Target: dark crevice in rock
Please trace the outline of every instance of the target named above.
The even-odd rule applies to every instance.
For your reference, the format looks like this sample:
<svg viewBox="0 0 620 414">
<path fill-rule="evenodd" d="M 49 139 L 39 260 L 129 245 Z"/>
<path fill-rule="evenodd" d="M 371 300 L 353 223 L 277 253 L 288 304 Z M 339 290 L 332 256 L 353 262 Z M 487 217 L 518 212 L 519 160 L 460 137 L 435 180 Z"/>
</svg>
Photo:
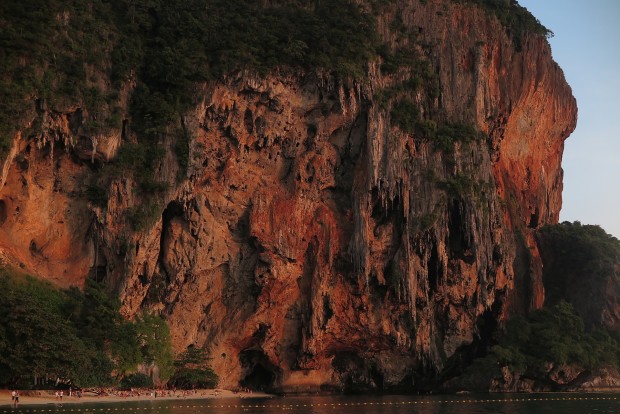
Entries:
<svg viewBox="0 0 620 414">
<path fill-rule="evenodd" d="M 309 243 L 305 253 L 303 271 L 301 278 L 298 279 L 298 283 L 300 294 L 300 298 L 299 302 L 300 306 L 301 322 L 302 337 L 311 337 L 311 322 L 313 317 L 312 296 L 312 286 L 317 264 L 317 255 L 319 251 L 318 241 L 315 236 Z"/>
<path fill-rule="evenodd" d="M 129 140 L 130 130 L 129 120 L 127 119 L 123 119 L 122 123 L 121 134 L 122 141 L 126 142 L 127 141 Z"/>
<path fill-rule="evenodd" d="M 308 151 L 312 150 L 315 146 L 315 139 L 317 135 L 318 130 L 316 125 L 312 124 L 310 124 L 307 128 L 307 136 L 305 141 L 304 144 L 306 151 Z"/>
<path fill-rule="evenodd" d="M 247 133 L 252 134 L 254 130 L 254 122 L 253 115 L 252 111 L 248 108 L 247 108 L 244 113 L 244 123 Z"/>
<path fill-rule="evenodd" d="M 432 296 L 438 287 L 438 283 L 441 273 L 441 262 L 440 262 L 436 244 L 432 243 L 430 247 L 430 255 L 427 262 L 428 279 L 429 291 L 429 297 Z"/>
<path fill-rule="evenodd" d="M 462 258 L 464 250 L 467 248 L 465 236 L 463 227 L 465 226 L 463 215 L 463 206 L 461 200 L 453 200 L 449 206 L 449 242 L 451 257 L 454 258 Z"/>
<path fill-rule="evenodd" d="M 251 206 L 248 206 L 243 212 L 236 222 L 234 226 L 230 226 L 229 229 L 233 238 L 237 242 L 249 242 L 250 236 L 250 220 Z"/>
<path fill-rule="evenodd" d="M 267 126 L 267 122 L 265 118 L 261 116 L 260 116 L 256 118 L 254 122 L 256 135 L 259 137 L 264 137 L 265 135 L 265 131 Z"/>
<path fill-rule="evenodd" d="M 535 212 L 530 215 L 530 219 L 529 222 L 528 227 L 534 229 L 538 228 L 539 224 L 539 209 L 540 208 L 536 207 Z"/>
<path fill-rule="evenodd" d="M 240 382 L 240 386 L 246 388 L 257 391 L 272 391 L 280 377 L 279 368 L 274 365 L 263 351 L 259 349 L 243 350 L 239 355 L 240 363 L 246 374 Z"/>
<path fill-rule="evenodd" d="M 7 206 L 5 201 L 4 200 L 0 200 L 0 226 L 1 226 L 6 222 L 7 218 Z"/>
<path fill-rule="evenodd" d="M 330 303 L 330 298 L 328 295 L 324 295 L 326 296 L 323 296 L 323 312 L 322 329 L 325 329 L 329 320 L 333 317 L 334 313 Z"/>
<path fill-rule="evenodd" d="M 90 278 L 97 282 L 103 282 L 107 275 L 107 258 L 105 254 L 98 244 L 96 244 L 95 249 L 95 256 L 93 260 L 93 264 L 90 270 L 89 275 Z"/>
<path fill-rule="evenodd" d="M 84 121 L 83 112 L 81 108 L 78 108 L 73 112 L 68 115 L 68 120 L 70 129 L 74 135 L 78 135 L 80 127 L 82 126 Z"/>
</svg>

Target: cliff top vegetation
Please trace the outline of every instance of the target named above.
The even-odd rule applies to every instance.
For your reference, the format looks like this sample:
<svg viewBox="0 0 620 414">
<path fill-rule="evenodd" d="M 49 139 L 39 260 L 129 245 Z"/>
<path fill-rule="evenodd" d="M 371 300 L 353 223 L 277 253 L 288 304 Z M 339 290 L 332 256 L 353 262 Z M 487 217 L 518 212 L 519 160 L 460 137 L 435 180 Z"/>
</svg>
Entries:
<svg viewBox="0 0 620 414">
<path fill-rule="evenodd" d="M 274 0 L 267 2 L 243 0 L 94 0 L 86 2 L 77 0 L 7 0 L 0 3 L 0 87 L 0 151 L 6 151 L 21 119 L 28 113 L 49 108 L 60 111 L 80 107 L 88 120 L 83 134 L 95 135 L 111 128 L 120 129 L 123 117 L 132 119 L 134 129 L 144 141 L 150 141 L 167 133 L 196 99 L 194 85 L 198 82 L 220 77 L 233 70 L 247 68 L 263 73 L 281 66 L 326 70 L 341 77 L 362 78 L 366 75 L 368 61 L 376 58 L 383 43 L 376 32 L 376 15 L 394 1 L 374 0 L 362 5 L 349 0 Z M 517 39 L 526 31 L 549 34 L 548 30 L 516 2 L 495 0 L 460 0 L 492 12 Z M 134 84 L 128 114 L 122 100 L 122 89 Z"/>
</svg>

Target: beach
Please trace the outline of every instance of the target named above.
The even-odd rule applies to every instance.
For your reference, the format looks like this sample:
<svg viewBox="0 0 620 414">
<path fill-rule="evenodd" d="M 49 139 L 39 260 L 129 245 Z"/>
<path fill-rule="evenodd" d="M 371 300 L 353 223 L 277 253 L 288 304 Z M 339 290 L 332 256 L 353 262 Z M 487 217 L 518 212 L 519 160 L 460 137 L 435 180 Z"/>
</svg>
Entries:
<svg viewBox="0 0 620 414">
<path fill-rule="evenodd" d="M 81 398 L 75 395 L 69 396 L 67 391 L 65 391 L 62 400 L 55 397 L 54 390 L 19 391 L 19 405 L 71 404 L 82 403 L 105 403 L 150 401 L 165 400 L 177 400 L 181 401 L 186 400 L 213 399 L 250 398 L 270 398 L 272 395 L 259 392 L 235 392 L 227 390 L 217 389 L 201 389 L 184 393 L 178 389 L 174 395 L 170 395 L 168 390 L 164 396 L 159 390 L 156 398 L 151 391 L 141 391 L 141 395 L 127 396 L 121 396 L 119 392 L 111 393 L 102 396 L 98 396 L 87 392 Z M 0 390 L 0 406 L 8 406 L 12 405 L 11 396 L 11 390 Z"/>
</svg>

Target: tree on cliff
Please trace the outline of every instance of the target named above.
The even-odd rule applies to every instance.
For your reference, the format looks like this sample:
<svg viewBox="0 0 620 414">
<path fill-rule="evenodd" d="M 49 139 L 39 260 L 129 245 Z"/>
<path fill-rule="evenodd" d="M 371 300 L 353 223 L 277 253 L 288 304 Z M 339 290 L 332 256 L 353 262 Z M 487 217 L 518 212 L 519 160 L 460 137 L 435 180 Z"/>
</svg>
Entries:
<svg viewBox="0 0 620 414">
<path fill-rule="evenodd" d="M 165 320 L 161 317 L 152 313 L 144 312 L 136 321 L 136 329 L 138 341 L 144 362 L 155 364 L 159 370 L 159 380 L 164 381 L 169 379 L 173 371 L 173 356 L 171 347 L 170 332 Z"/>
<path fill-rule="evenodd" d="M 175 371 L 169 382 L 169 384 L 181 389 L 202 388 L 212 388 L 216 386 L 218 381 L 218 377 L 208 364 L 208 359 L 206 355 L 206 351 L 202 348 L 191 346 L 174 361 Z"/>
</svg>

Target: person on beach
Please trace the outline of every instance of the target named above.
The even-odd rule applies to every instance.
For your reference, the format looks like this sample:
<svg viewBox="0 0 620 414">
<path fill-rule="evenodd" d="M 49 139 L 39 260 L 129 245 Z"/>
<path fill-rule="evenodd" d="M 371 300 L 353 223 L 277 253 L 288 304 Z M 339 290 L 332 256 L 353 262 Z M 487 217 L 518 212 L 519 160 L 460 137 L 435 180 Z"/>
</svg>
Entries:
<svg viewBox="0 0 620 414">
<path fill-rule="evenodd" d="M 59 394 L 60 399 L 62 402 L 63 396 L 63 391 L 61 390 Z"/>
<path fill-rule="evenodd" d="M 19 402 L 19 395 L 18 391 L 13 391 L 15 392 L 14 405 L 16 407 L 18 406 Z"/>
<path fill-rule="evenodd" d="M 11 401 L 14 402 L 16 397 L 16 392 L 14 389 L 11 393 Z"/>
</svg>

